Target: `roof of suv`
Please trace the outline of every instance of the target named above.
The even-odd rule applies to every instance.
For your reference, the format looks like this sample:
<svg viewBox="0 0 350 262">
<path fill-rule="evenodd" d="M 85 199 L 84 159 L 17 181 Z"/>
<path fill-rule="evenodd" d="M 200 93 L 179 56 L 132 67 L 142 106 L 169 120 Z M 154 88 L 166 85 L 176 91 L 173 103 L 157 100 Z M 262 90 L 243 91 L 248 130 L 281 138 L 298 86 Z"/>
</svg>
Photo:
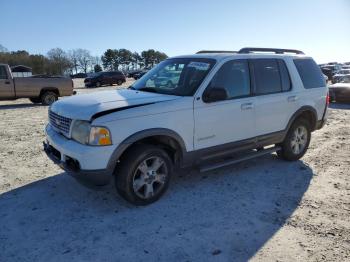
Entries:
<svg viewBox="0 0 350 262">
<path fill-rule="evenodd" d="M 200 51 L 195 54 L 189 55 L 178 56 L 174 58 L 209 58 L 217 60 L 221 60 L 232 57 L 243 58 L 272 58 L 277 57 L 281 58 L 282 57 L 306 57 L 302 51 L 289 49 L 264 48 L 243 48 L 238 51 Z"/>
</svg>

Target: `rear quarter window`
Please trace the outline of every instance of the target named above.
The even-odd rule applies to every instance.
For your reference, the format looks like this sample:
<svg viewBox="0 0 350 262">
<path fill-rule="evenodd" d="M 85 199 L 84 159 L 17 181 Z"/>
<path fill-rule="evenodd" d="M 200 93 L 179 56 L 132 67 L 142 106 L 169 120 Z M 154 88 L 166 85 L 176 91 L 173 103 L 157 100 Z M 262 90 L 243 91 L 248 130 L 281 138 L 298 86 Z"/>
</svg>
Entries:
<svg viewBox="0 0 350 262">
<path fill-rule="evenodd" d="M 317 88 L 326 86 L 326 83 L 321 70 L 318 65 L 317 65 L 313 59 L 306 59 L 302 58 L 304 59 L 294 59 L 294 63 L 300 76 L 304 86 L 305 89 Z"/>
</svg>

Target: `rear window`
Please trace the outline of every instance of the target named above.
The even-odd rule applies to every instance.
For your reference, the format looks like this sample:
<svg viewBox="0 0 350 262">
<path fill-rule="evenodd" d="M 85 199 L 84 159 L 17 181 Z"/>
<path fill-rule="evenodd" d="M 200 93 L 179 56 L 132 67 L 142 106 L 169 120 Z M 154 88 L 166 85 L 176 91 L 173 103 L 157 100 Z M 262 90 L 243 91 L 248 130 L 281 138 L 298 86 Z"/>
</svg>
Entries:
<svg viewBox="0 0 350 262">
<path fill-rule="evenodd" d="M 326 83 L 321 70 L 318 65 L 317 65 L 313 59 L 294 59 L 294 63 L 297 69 L 302 81 L 305 88 L 308 89 L 314 88 L 323 87 L 327 84 Z"/>
<path fill-rule="evenodd" d="M 282 87 L 279 69 L 278 61 L 274 59 L 257 59 L 252 61 L 254 69 L 254 73 L 256 89 L 255 91 L 257 95 L 269 94 L 273 93 L 277 93 L 282 91 Z"/>
</svg>

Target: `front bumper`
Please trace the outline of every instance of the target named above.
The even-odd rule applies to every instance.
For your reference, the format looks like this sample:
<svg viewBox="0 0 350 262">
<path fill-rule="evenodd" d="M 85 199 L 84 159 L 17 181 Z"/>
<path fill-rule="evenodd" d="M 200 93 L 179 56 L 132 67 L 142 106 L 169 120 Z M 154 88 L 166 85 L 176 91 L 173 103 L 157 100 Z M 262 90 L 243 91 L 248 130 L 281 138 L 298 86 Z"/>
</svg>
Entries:
<svg viewBox="0 0 350 262">
<path fill-rule="evenodd" d="M 70 175 L 80 180 L 90 182 L 96 185 L 100 185 L 107 184 L 112 177 L 114 170 L 109 164 L 109 161 L 114 151 L 114 147 L 112 146 L 96 147 L 83 145 L 71 140 L 56 132 L 48 125 L 45 130 L 47 141 L 43 143 L 44 145 L 44 150 L 47 155 L 54 163 L 58 165 Z"/>
</svg>

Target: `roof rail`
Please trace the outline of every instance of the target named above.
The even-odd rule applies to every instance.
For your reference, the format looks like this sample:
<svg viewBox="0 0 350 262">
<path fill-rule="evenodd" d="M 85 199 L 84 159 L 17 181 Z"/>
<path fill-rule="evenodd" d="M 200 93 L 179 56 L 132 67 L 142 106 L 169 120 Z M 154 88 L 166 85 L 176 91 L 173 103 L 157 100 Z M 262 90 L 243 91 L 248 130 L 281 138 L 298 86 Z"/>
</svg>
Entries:
<svg viewBox="0 0 350 262">
<path fill-rule="evenodd" d="M 299 50 L 289 49 L 267 48 L 259 48 L 245 47 L 247 48 L 243 48 L 238 51 L 239 54 L 246 54 L 256 52 L 272 52 L 277 54 L 292 53 L 299 54 L 303 54 L 305 53 Z"/>
<path fill-rule="evenodd" d="M 203 50 L 199 51 L 195 54 L 210 53 L 237 53 L 237 51 L 231 51 L 215 50 Z"/>
</svg>

